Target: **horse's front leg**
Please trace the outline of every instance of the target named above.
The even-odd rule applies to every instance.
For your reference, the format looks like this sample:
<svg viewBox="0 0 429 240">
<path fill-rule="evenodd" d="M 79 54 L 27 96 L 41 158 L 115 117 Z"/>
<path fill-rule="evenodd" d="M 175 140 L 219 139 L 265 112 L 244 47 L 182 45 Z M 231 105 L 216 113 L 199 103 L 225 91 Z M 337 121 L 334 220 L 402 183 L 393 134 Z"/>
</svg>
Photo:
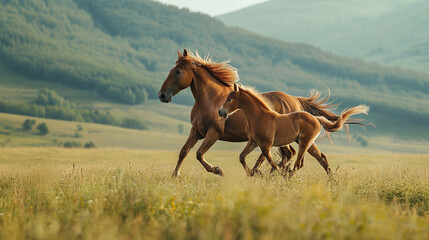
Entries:
<svg viewBox="0 0 429 240">
<path fill-rule="evenodd" d="M 292 146 L 290 145 L 286 145 L 288 146 L 281 147 L 279 148 L 279 152 L 282 158 L 282 159 L 279 165 L 277 166 L 285 172 L 287 172 L 288 171 L 291 160 L 295 154 L 296 152 Z M 265 159 L 265 157 L 263 153 L 262 152 L 254 166 L 253 170 L 253 174 L 259 171 L 258 169 L 259 169 L 262 163 Z M 270 172 L 272 173 L 277 170 L 275 168 L 271 168 L 271 170 Z"/>
<path fill-rule="evenodd" d="M 253 176 L 257 173 L 260 173 L 259 169 L 261 165 L 265 159 L 265 157 L 263 153 L 261 153 L 256 162 L 254 165 L 251 175 L 252 176 Z"/>
<path fill-rule="evenodd" d="M 220 137 L 220 135 L 214 128 L 210 128 L 207 132 L 203 142 L 200 147 L 197 151 L 197 158 L 207 171 L 218 175 L 223 176 L 223 174 L 222 170 L 218 167 L 214 167 L 204 159 L 204 155 L 213 145 Z"/>
<path fill-rule="evenodd" d="M 184 159 L 187 155 L 190 150 L 197 142 L 201 137 L 198 133 L 194 127 L 192 127 L 190 131 L 190 133 L 186 142 L 182 148 L 180 152 L 178 161 L 175 169 L 172 175 L 174 177 L 178 176 L 180 173 L 180 169 L 182 165 Z"/>
<path fill-rule="evenodd" d="M 247 165 L 245 159 L 248 154 L 254 150 L 257 146 L 257 145 L 253 140 L 249 140 L 247 144 L 243 150 L 240 154 L 239 159 L 240 159 L 240 163 L 242 164 L 244 169 L 245 169 L 247 175 L 249 176 L 253 176 L 253 173 Z"/>
</svg>

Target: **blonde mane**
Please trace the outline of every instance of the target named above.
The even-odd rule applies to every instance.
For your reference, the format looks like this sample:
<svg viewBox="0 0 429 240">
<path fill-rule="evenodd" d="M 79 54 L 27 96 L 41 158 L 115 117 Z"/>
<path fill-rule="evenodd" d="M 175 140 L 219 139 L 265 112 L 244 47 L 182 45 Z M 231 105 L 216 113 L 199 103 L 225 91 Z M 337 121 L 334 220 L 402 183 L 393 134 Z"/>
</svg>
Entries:
<svg viewBox="0 0 429 240">
<path fill-rule="evenodd" d="M 266 100 L 263 96 L 252 87 L 245 87 L 241 85 L 240 86 L 239 91 L 240 91 L 244 92 L 252 97 L 259 102 L 261 106 L 267 110 L 272 111 L 273 111 L 272 107 Z"/>
<path fill-rule="evenodd" d="M 203 67 L 217 79 L 226 85 L 232 87 L 234 83 L 238 81 L 239 77 L 236 68 L 232 67 L 229 63 L 231 61 L 217 62 L 213 62 L 211 58 L 210 58 L 208 54 L 203 58 L 199 55 L 197 50 L 194 55 L 191 51 L 187 51 L 187 56 L 184 56 L 178 59 L 177 62 L 184 62 L 189 63 L 193 66 L 198 67 Z"/>
</svg>

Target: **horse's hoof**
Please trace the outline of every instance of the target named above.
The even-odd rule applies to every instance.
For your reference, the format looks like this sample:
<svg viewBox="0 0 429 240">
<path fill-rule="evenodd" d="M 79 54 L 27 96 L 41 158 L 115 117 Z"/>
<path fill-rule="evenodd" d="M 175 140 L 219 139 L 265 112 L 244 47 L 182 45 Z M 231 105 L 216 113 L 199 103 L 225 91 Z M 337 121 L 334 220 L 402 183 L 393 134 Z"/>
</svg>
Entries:
<svg viewBox="0 0 429 240">
<path fill-rule="evenodd" d="M 262 172 L 260 170 L 254 169 L 253 169 L 250 176 L 256 176 L 254 175 L 262 176 Z"/>
<path fill-rule="evenodd" d="M 178 176 L 180 175 L 179 172 L 175 171 L 172 173 L 172 178 L 180 177 Z"/>
<path fill-rule="evenodd" d="M 214 167 L 213 169 L 213 173 L 221 176 L 225 176 L 224 175 L 222 171 L 219 167 Z"/>
<path fill-rule="evenodd" d="M 289 171 L 285 171 L 285 175 L 283 175 L 289 179 L 295 174 L 295 171 L 291 170 L 287 170 Z"/>
</svg>

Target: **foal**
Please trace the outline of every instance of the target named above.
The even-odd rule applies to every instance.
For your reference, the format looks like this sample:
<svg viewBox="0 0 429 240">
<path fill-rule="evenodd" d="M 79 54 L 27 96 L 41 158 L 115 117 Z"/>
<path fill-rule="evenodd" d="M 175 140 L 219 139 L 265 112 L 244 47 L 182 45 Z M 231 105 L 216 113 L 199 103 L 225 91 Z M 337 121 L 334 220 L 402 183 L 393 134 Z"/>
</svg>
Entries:
<svg viewBox="0 0 429 240">
<path fill-rule="evenodd" d="M 245 161 L 244 158 L 258 146 L 273 168 L 279 171 L 279 167 L 275 164 L 271 157 L 270 150 L 272 146 L 285 146 L 295 141 L 299 144 L 299 150 L 295 164 L 290 176 L 291 176 L 303 166 L 304 154 L 313 143 L 320 133 L 323 127 L 326 131 L 333 132 L 340 130 L 349 117 L 353 115 L 362 113 L 367 114 L 369 107 L 364 105 L 357 106 L 344 111 L 335 122 L 331 122 L 324 117 L 319 116 L 315 116 L 303 111 L 286 114 L 279 114 L 273 111 L 253 90 L 234 85 L 234 90 L 228 96 L 226 101 L 219 111 L 219 115 L 224 118 L 240 109 L 242 110 L 248 123 L 246 130 L 249 140 L 246 146 L 240 155 L 240 161 Z M 326 158 L 318 156 L 327 163 L 320 162 L 328 174 L 330 171 Z M 261 164 L 256 162 L 255 166 Z M 256 171 L 254 167 L 252 174 Z"/>
</svg>

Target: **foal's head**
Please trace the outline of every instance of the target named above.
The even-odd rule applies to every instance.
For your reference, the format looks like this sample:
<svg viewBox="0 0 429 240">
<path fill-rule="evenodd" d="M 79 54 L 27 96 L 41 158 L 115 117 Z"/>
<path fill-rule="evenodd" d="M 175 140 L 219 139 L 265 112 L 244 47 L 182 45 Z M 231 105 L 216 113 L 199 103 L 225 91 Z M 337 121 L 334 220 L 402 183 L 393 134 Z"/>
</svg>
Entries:
<svg viewBox="0 0 429 240">
<path fill-rule="evenodd" d="M 240 109 L 239 101 L 240 95 L 240 87 L 236 84 L 234 84 L 234 91 L 230 92 L 225 102 L 219 111 L 219 116 L 224 118 L 228 118 L 227 117 L 235 112 Z"/>
<path fill-rule="evenodd" d="M 183 54 L 178 51 L 178 59 L 175 66 L 170 70 L 169 74 L 165 80 L 158 94 L 160 101 L 166 103 L 170 102 L 172 97 L 182 90 L 188 87 L 191 83 L 194 77 L 194 75 L 192 71 L 192 67 L 189 62 L 184 60 L 188 57 L 188 51 L 185 49 Z"/>
</svg>

